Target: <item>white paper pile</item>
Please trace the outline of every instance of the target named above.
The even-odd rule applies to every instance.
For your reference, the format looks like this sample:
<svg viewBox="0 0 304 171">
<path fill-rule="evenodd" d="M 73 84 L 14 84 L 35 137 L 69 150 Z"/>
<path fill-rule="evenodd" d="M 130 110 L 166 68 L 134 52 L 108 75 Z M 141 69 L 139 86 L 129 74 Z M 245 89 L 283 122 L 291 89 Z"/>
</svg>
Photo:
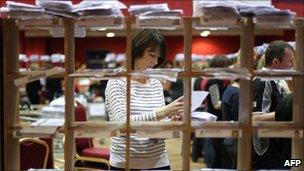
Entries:
<svg viewBox="0 0 304 171">
<path fill-rule="evenodd" d="M 130 5 L 130 8 L 128 10 L 131 14 L 132 15 L 139 15 L 149 12 L 161 12 L 170 11 L 168 5 L 165 3 L 161 4 L 156 4 L 140 5 Z"/>
<path fill-rule="evenodd" d="M 249 80 L 251 75 L 249 74 L 248 69 L 244 68 L 208 68 L 203 71 L 206 73 L 207 77 L 215 78 L 220 79 L 234 80 L 239 78 Z"/>
<path fill-rule="evenodd" d="M 82 17 L 87 17 L 106 16 L 122 16 L 120 9 L 126 9 L 127 7 L 123 4 L 118 1 L 114 0 L 110 1 L 103 1 L 89 0 L 85 0 L 74 6 L 74 9 L 71 11 L 75 14 Z"/>
<path fill-rule="evenodd" d="M 36 0 L 36 5 L 44 9 L 45 11 L 45 13 L 54 15 L 62 17 L 73 18 L 77 17 L 75 16 L 72 13 L 71 15 L 71 11 L 73 7 L 73 6 L 72 2 L 67 0 Z"/>
<path fill-rule="evenodd" d="M 174 29 L 182 25 L 182 22 L 181 17 L 183 13 L 183 11 L 179 9 L 171 10 L 169 9 L 168 4 L 164 3 L 162 4 L 158 4 L 138 5 L 131 5 L 128 11 L 133 15 L 136 16 L 136 25 L 143 28 L 147 27 L 167 29 Z"/>
<path fill-rule="evenodd" d="M 94 77 L 103 78 L 101 77 L 107 78 L 112 77 L 121 73 L 122 71 L 122 70 L 118 68 L 119 69 L 87 69 L 79 71 L 76 71 L 76 72 L 69 75 L 71 77 Z"/>
<path fill-rule="evenodd" d="M 291 20 L 295 17 L 295 13 L 288 10 L 281 10 L 274 7 L 269 4 L 264 4 L 256 2 L 248 1 L 247 2 L 235 0 L 223 0 L 221 1 L 198 1 L 194 3 L 194 13 L 193 11 L 194 16 L 198 16 L 202 17 L 201 23 L 206 24 L 210 24 L 208 25 L 216 24 L 218 25 L 235 24 L 235 21 L 239 19 L 242 16 L 246 17 L 247 16 L 252 16 L 257 24 L 264 25 L 271 25 L 275 24 L 285 25 L 289 25 Z"/>
<path fill-rule="evenodd" d="M 236 7 L 236 6 L 230 3 L 219 1 L 198 1 L 194 10 L 194 15 L 197 16 L 201 16 L 202 18 L 201 22 L 210 25 L 219 24 L 232 25 L 237 23 L 240 18 L 240 16 Z"/>
<path fill-rule="evenodd" d="M 30 125 L 32 126 L 63 126 L 64 124 L 64 119 L 40 119 L 35 122 Z"/>
<path fill-rule="evenodd" d="M 200 121 L 209 122 L 213 122 L 217 120 L 217 116 L 207 112 L 202 111 L 200 112 L 192 112 L 191 115 L 191 119 L 194 121 Z"/>
<path fill-rule="evenodd" d="M 177 68 L 172 68 L 170 69 L 150 69 L 139 71 L 133 71 L 133 72 L 129 74 L 134 77 L 146 77 L 156 79 L 163 81 L 167 80 L 171 81 L 176 82 L 178 74 L 181 70 Z"/>
<path fill-rule="evenodd" d="M 282 10 L 274 9 L 276 10 L 268 11 L 268 10 L 256 12 L 255 15 L 255 22 L 259 24 L 264 24 L 271 25 L 276 24 L 285 25 L 289 25 L 291 20 L 295 17 L 295 13 L 290 11 L 291 10 Z"/>
<path fill-rule="evenodd" d="M 37 6 L 24 3 L 20 3 L 11 1 L 8 1 L 6 2 L 7 6 L 5 7 L 1 7 L 1 13 L 5 13 L 9 16 L 15 18 L 17 18 L 23 20 L 31 19 L 35 18 L 36 19 L 40 19 L 44 18 L 48 19 L 54 17 L 51 15 L 45 14 L 43 8 Z"/>
</svg>

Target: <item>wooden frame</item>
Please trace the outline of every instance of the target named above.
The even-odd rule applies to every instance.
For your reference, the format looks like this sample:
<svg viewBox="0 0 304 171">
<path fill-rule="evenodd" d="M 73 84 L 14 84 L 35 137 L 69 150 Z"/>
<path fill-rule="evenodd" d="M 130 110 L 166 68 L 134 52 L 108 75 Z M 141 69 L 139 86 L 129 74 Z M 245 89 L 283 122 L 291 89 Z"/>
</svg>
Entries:
<svg viewBox="0 0 304 171">
<path fill-rule="evenodd" d="M 130 138 L 130 132 L 134 130 L 149 130 L 154 129 L 152 125 L 158 125 L 158 128 L 165 130 L 179 130 L 183 131 L 183 170 L 190 170 L 190 133 L 197 129 L 218 130 L 232 129 L 230 131 L 239 130 L 243 131 L 241 135 L 235 134 L 239 141 L 238 146 L 238 159 L 237 170 L 251 170 L 251 132 L 256 129 L 269 128 L 288 130 L 303 131 L 304 127 L 304 108 L 303 110 L 304 102 L 303 92 L 304 78 L 303 74 L 304 70 L 304 19 L 295 19 L 296 41 L 296 69 L 301 73 L 294 77 L 294 105 L 293 122 L 283 123 L 251 123 L 251 113 L 252 109 L 251 105 L 252 93 L 252 85 L 251 80 L 241 80 L 240 85 L 240 101 L 248 101 L 248 103 L 239 107 L 239 113 L 243 113 L 239 117 L 239 122 L 234 123 L 220 122 L 210 123 L 193 126 L 190 120 L 190 105 L 185 105 L 184 110 L 185 116 L 183 122 L 172 122 L 168 123 L 154 122 L 147 122 L 134 125 L 130 122 L 130 89 L 131 77 L 129 74 L 131 71 L 131 39 L 132 19 L 126 16 L 125 21 L 127 47 L 126 52 L 127 59 L 126 63 L 127 97 L 127 120 L 125 124 L 118 126 L 115 128 L 126 132 L 126 170 L 130 170 L 129 158 Z M 4 96 L 6 100 L 4 102 L 4 115 L 6 119 L 4 124 L 5 158 L 5 170 L 18 170 L 19 162 L 19 142 L 17 138 L 13 137 L 12 131 L 19 122 L 18 104 L 19 100 L 18 88 L 13 83 L 14 76 L 19 74 L 18 59 L 19 50 L 18 46 L 19 38 L 19 30 L 13 19 L 3 19 L 4 35 L 4 80 L 7 80 L 4 85 Z M 74 170 L 74 159 L 75 153 L 74 130 L 96 130 L 101 129 L 105 131 L 113 131 L 106 125 L 114 125 L 116 124 L 94 123 L 82 123 L 74 122 L 74 96 L 73 98 L 74 86 L 73 77 L 68 76 L 75 71 L 75 54 L 74 21 L 70 19 L 64 19 L 65 35 L 64 43 L 66 60 L 65 69 L 65 75 L 66 83 L 65 87 L 66 91 L 65 97 L 66 101 L 65 111 L 65 123 L 64 130 L 66 138 L 64 155 L 65 161 L 65 170 Z M 184 17 L 184 35 L 185 70 L 181 73 L 184 83 L 184 95 L 186 104 L 190 104 L 191 94 L 191 76 L 203 76 L 204 73 L 192 72 L 191 67 L 192 22 L 196 18 L 188 17 Z M 252 67 L 254 36 L 254 25 L 251 18 L 247 18 L 241 21 L 241 47 L 242 51 L 241 58 L 241 66 L 248 69 L 250 74 L 254 75 Z M 292 158 L 304 160 L 303 137 L 292 136 Z M 304 170 L 304 164 L 291 170 Z"/>
</svg>

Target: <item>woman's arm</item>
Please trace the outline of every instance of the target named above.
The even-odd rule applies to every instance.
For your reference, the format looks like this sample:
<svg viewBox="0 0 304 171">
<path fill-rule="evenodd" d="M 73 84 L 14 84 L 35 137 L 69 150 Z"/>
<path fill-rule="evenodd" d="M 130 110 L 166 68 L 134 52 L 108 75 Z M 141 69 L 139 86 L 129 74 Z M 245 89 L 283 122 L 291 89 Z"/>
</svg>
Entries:
<svg viewBox="0 0 304 171">
<path fill-rule="evenodd" d="M 108 83 L 106 91 L 106 107 L 109 113 L 110 120 L 113 121 L 119 121 L 123 122 L 126 121 L 126 91 L 124 83 L 117 80 L 110 80 Z M 130 118 L 131 122 L 136 121 L 155 121 L 160 120 L 168 116 L 169 117 L 177 114 L 181 114 L 183 111 L 183 101 L 180 99 L 178 99 L 166 106 L 160 107 L 150 112 L 146 112 L 140 115 L 131 115 Z M 155 92 L 163 93 L 161 83 L 158 87 Z M 164 99 L 163 99 L 159 99 L 163 101 L 163 106 L 164 104 Z M 162 95 L 161 97 L 163 98 L 163 94 Z"/>
</svg>

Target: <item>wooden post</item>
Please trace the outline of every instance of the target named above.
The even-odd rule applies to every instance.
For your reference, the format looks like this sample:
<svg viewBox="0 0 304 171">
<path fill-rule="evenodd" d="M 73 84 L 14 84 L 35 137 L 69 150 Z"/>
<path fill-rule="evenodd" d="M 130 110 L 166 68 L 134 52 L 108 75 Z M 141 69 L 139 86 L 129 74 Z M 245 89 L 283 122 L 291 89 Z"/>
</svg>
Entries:
<svg viewBox="0 0 304 171">
<path fill-rule="evenodd" d="M 253 94 L 252 81 L 250 80 L 246 80 L 240 79 L 240 91 L 239 102 L 247 102 L 239 105 L 239 124 L 240 122 L 242 132 L 241 137 L 238 138 L 238 145 L 237 166 L 237 170 L 251 170 L 251 148 L 252 144 L 251 137 L 252 123 L 251 119 L 252 107 L 252 98 L 253 100 L 252 92 Z M 242 21 L 241 46 L 241 67 L 249 69 L 249 73 L 253 74 L 253 64 L 254 32 L 254 26 L 252 18 L 245 18 L 247 19 Z"/>
<path fill-rule="evenodd" d="M 127 22 L 125 23 L 126 29 L 126 74 L 127 72 L 126 83 L 126 107 L 126 131 L 126 149 L 125 161 L 126 159 L 125 168 L 126 170 L 130 170 L 130 134 L 131 130 L 130 115 L 130 109 L 131 97 L 130 93 L 131 89 L 130 90 L 131 84 L 131 78 L 129 74 L 131 71 L 131 17 L 126 17 L 125 21 Z"/>
<path fill-rule="evenodd" d="M 303 76 L 293 78 L 294 91 L 293 104 L 293 122 L 297 125 L 303 130 L 304 126 L 304 93 L 303 89 L 304 81 L 304 76 L 302 75 Z M 302 19 L 295 19 L 296 43 L 295 65 L 295 67 L 297 71 L 304 72 L 304 20 Z M 299 159 L 303 162 L 302 163 L 299 167 L 292 167 L 292 170 L 304 170 L 304 143 L 303 138 L 295 137 L 293 138 L 292 139 L 292 159 Z"/>
<path fill-rule="evenodd" d="M 16 25 L 14 19 L 3 19 L 3 33 L 4 43 L 3 47 L 4 55 L 4 81 L 5 79 L 4 88 L 4 133 L 5 133 L 4 138 L 4 157 L 5 163 L 4 170 L 20 170 L 20 156 L 19 139 L 13 137 L 12 131 L 9 129 L 19 123 L 19 89 L 14 84 L 14 80 L 10 77 L 7 76 L 19 73 L 19 29 Z"/>
<path fill-rule="evenodd" d="M 185 125 L 185 128 L 183 132 L 183 146 L 182 150 L 183 158 L 183 166 L 182 164 L 183 169 L 181 170 L 190 170 L 190 149 L 191 141 L 190 137 L 191 133 L 191 93 L 191 76 L 183 78 L 184 92 L 184 104 L 185 102 L 184 109 L 184 117 L 183 121 Z M 188 17 L 187 17 L 185 18 L 184 19 L 184 53 L 185 57 L 184 62 L 184 68 L 187 75 L 190 75 L 192 68 L 191 69 L 192 59 L 191 57 L 192 53 L 192 18 Z"/>
<path fill-rule="evenodd" d="M 71 19 L 65 19 L 64 22 L 65 38 L 64 36 L 65 64 L 65 92 L 64 90 L 65 96 L 65 135 L 64 152 L 65 166 L 65 170 L 74 170 L 74 165 L 75 147 L 74 130 L 70 129 L 75 120 L 74 97 L 74 79 L 71 77 L 68 76 L 75 71 L 75 41 L 74 34 L 75 30 L 74 21 Z"/>
</svg>

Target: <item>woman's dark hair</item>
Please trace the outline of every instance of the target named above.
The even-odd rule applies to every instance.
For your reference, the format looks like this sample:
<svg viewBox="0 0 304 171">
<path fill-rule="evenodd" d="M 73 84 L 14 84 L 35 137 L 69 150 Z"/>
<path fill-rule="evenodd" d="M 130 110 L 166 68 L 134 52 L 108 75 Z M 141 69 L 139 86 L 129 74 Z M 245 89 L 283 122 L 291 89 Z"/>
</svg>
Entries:
<svg viewBox="0 0 304 171">
<path fill-rule="evenodd" d="M 153 50 L 159 48 L 160 50 L 160 58 L 158 58 L 158 63 L 153 68 L 157 68 L 164 64 L 166 60 L 166 42 L 164 38 L 157 29 L 143 29 L 138 32 L 132 37 L 131 54 L 132 54 L 131 61 L 131 68 L 134 69 L 135 60 L 142 57 L 144 53 L 147 48 L 151 48 Z"/>
<path fill-rule="evenodd" d="M 209 64 L 209 67 L 216 68 L 221 68 L 228 67 L 230 65 L 230 61 L 229 58 L 228 58 L 224 55 L 217 55 L 215 56 L 211 59 L 211 60 Z"/>
</svg>

